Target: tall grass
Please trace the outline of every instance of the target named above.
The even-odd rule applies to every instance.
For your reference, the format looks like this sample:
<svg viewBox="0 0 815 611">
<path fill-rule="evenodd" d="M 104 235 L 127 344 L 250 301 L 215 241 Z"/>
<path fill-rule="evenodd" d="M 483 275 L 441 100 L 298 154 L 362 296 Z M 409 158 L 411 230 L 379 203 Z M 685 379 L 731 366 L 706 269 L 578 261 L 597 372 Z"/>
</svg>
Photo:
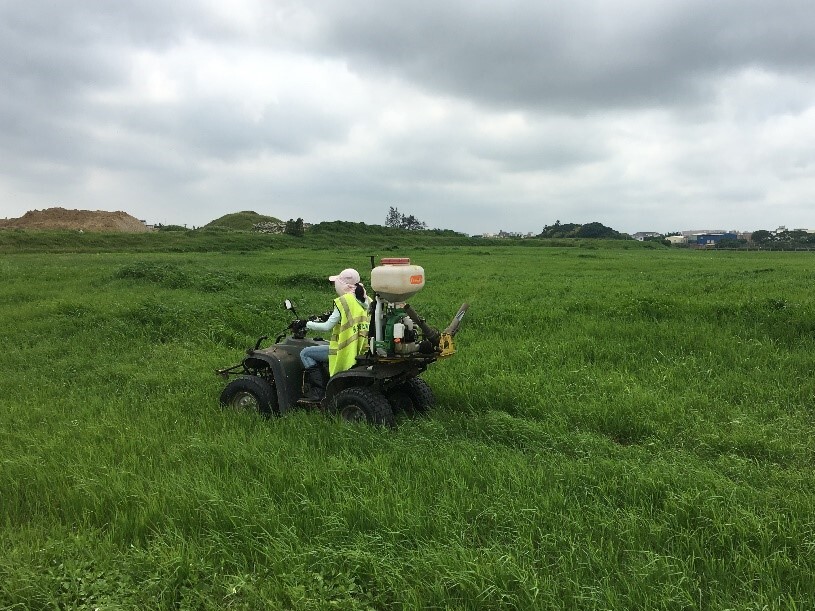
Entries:
<svg viewBox="0 0 815 611">
<path fill-rule="evenodd" d="M 810 257 L 788 253 L 721 253 L 636 249 L 427 246 L 399 250 L 426 268 L 427 285 L 411 304 L 434 324 L 443 327 L 463 300 L 471 303 L 454 358 L 435 364 L 425 375 L 438 397 L 438 407 L 423 419 L 402 421 L 394 431 L 347 425 L 314 412 L 270 420 L 220 411 L 216 401 L 223 384 L 212 371 L 237 361 L 259 334 L 273 335 L 289 322 L 279 302 L 293 298 L 301 313 L 325 311 L 332 292 L 326 276 L 350 265 L 364 271 L 370 250 L 271 250 L 191 253 L 7 254 L 0 261 L 0 343 L 0 608 L 486 609 L 807 609 L 815 598 L 815 538 L 812 421 L 815 310 Z"/>
</svg>

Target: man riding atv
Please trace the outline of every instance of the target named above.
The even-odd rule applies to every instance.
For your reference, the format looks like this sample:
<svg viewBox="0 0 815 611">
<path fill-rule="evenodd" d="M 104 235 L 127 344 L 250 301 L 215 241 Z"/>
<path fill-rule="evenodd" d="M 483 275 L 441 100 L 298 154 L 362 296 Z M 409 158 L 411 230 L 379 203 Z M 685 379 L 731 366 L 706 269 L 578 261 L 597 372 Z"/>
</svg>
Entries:
<svg viewBox="0 0 815 611">
<path fill-rule="evenodd" d="M 293 326 L 323 333 L 331 332 L 330 343 L 305 347 L 300 354 L 309 385 L 309 392 L 305 398 L 309 401 L 320 401 L 324 395 L 327 381 L 323 364 L 328 363 L 328 376 L 350 369 L 356 362 L 356 357 L 366 352 L 368 347 L 369 307 L 371 302 L 366 293 L 358 272 L 354 269 L 348 268 L 336 275 L 331 276 L 327 279 L 333 283 L 338 296 L 334 301 L 334 309 L 326 321 L 311 320 L 298 322 Z"/>
</svg>

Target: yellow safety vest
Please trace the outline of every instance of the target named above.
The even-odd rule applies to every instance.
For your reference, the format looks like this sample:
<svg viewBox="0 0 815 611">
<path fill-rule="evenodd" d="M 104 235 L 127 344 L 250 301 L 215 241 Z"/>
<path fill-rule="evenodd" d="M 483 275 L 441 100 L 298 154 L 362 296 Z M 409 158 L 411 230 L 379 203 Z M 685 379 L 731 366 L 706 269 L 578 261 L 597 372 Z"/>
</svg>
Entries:
<svg viewBox="0 0 815 611">
<path fill-rule="evenodd" d="M 330 376 L 349 369 L 356 363 L 356 357 L 367 351 L 368 343 L 369 318 L 367 310 L 355 297 L 353 293 L 347 293 L 333 301 L 341 314 L 340 322 L 334 326 L 329 343 L 329 372 Z"/>
</svg>

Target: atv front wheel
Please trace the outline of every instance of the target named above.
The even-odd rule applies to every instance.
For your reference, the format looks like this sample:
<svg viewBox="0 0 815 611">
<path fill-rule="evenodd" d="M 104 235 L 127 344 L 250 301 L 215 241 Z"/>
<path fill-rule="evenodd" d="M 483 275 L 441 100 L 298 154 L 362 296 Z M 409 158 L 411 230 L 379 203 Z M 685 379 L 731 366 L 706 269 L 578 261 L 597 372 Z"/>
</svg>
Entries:
<svg viewBox="0 0 815 611">
<path fill-rule="evenodd" d="M 415 377 L 389 391 L 387 397 L 395 413 L 403 413 L 411 417 L 425 413 L 431 409 L 435 403 L 435 397 L 432 390 L 425 380 L 419 377 Z"/>
<path fill-rule="evenodd" d="M 239 411 L 252 411 L 267 416 L 278 412 L 278 404 L 275 389 L 265 380 L 257 376 L 244 376 L 234 380 L 225 387 L 220 396 L 220 403 L 223 407 Z"/>
<path fill-rule="evenodd" d="M 334 412 L 344 420 L 351 422 L 363 422 L 374 425 L 395 426 L 395 420 L 390 405 L 385 397 L 377 391 L 366 387 L 352 387 L 341 391 L 334 397 L 333 406 Z"/>
</svg>

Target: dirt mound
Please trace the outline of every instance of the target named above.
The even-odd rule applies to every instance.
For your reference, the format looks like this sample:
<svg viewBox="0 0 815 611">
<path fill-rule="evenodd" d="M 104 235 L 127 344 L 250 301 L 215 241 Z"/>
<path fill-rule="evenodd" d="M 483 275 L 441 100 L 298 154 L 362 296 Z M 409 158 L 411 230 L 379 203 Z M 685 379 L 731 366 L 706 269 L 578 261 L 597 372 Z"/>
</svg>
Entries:
<svg viewBox="0 0 815 611">
<path fill-rule="evenodd" d="M 103 211 L 71 210 L 57 207 L 43 210 L 28 211 L 20 218 L 4 220 L 0 220 L 0 228 L 39 229 L 65 229 L 104 232 L 146 232 L 152 230 L 138 219 L 122 211 L 111 212 Z"/>
</svg>

